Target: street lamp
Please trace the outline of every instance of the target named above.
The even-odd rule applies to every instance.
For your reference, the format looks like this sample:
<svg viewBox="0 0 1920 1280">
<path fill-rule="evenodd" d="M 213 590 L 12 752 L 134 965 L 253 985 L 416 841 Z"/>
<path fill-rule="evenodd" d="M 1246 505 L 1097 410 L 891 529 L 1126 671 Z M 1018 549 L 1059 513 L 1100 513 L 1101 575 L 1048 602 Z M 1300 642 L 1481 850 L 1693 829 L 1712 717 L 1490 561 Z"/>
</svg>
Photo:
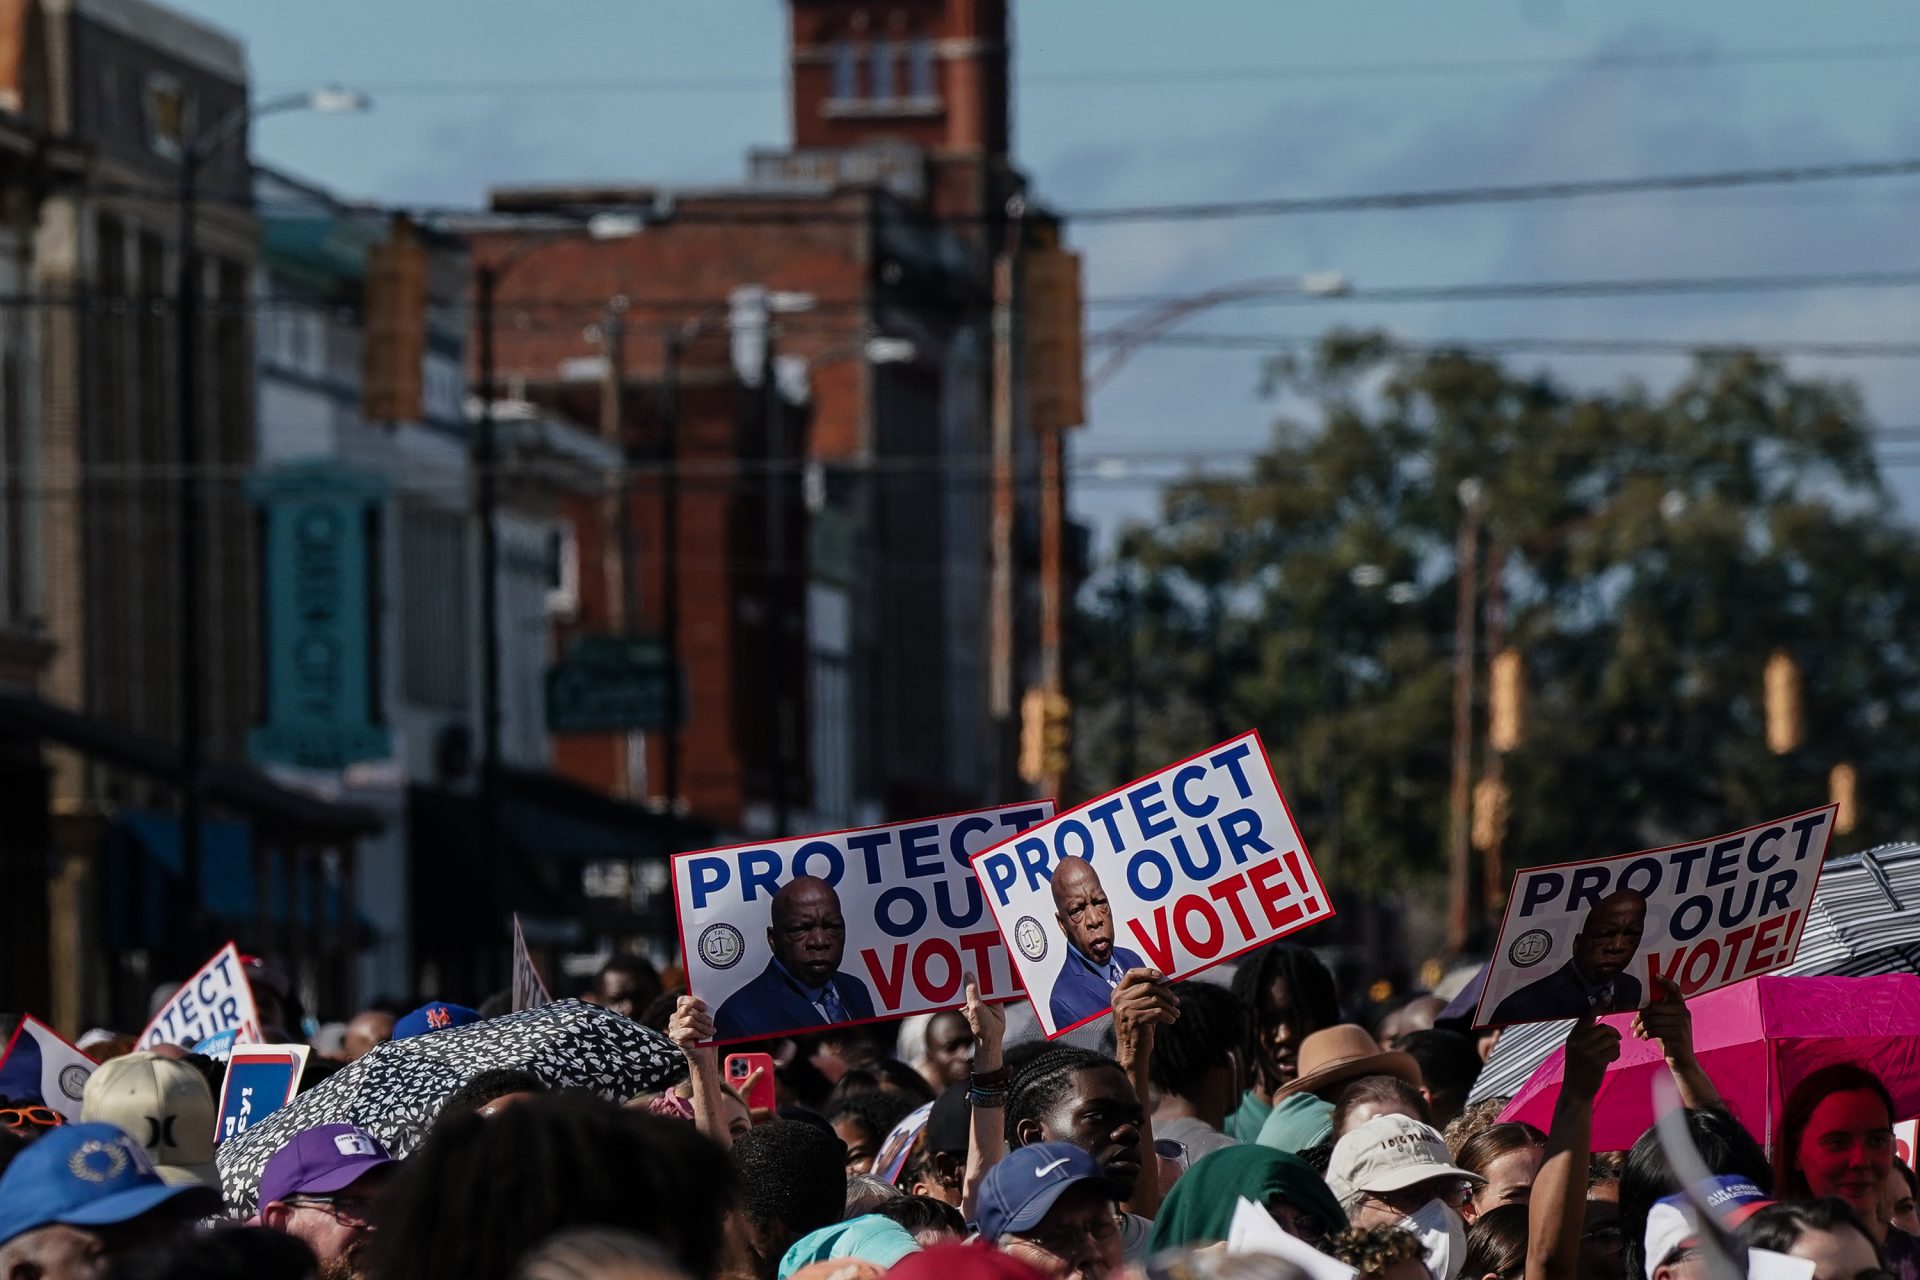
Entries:
<svg viewBox="0 0 1920 1280">
<path fill-rule="evenodd" d="M 276 114 L 305 110 L 333 114 L 366 111 L 371 105 L 366 95 L 333 86 L 241 105 L 197 135 L 181 137 L 178 166 L 178 250 L 176 296 L 178 327 L 175 363 L 179 515 L 178 558 L 180 623 L 178 680 L 181 703 L 182 876 L 190 902 L 189 939 L 197 948 L 204 906 L 200 880 L 203 857 L 202 742 L 200 667 L 200 498 L 198 472 L 201 462 L 198 432 L 198 344 L 200 264 L 196 238 L 196 209 L 200 169 L 252 122 Z"/>
</svg>

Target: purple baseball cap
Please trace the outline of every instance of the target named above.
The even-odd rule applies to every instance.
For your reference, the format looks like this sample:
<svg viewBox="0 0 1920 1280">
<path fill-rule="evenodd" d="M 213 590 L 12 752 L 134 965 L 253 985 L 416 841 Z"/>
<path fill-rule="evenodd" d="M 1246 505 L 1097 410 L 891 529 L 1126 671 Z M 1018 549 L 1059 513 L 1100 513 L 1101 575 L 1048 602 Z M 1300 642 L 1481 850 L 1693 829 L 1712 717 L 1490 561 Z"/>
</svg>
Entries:
<svg viewBox="0 0 1920 1280">
<path fill-rule="evenodd" d="M 366 1130 L 347 1124 L 326 1124 L 301 1131 L 267 1161 L 259 1183 L 258 1202 L 261 1206 L 297 1195 L 323 1195 L 342 1190 L 369 1173 L 396 1163 L 382 1143 Z"/>
</svg>

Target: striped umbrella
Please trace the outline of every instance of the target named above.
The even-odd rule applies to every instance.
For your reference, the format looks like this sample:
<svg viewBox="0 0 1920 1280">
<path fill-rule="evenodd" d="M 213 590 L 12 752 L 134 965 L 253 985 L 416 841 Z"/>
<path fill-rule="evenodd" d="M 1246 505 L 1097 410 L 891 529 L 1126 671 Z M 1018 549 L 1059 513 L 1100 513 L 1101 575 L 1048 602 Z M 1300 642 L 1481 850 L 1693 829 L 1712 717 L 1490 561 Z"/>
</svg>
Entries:
<svg viewBox="0 0 1920 1280">
<path fill-rule="evenodd" d="M 1817 886 L 1796 961 L 1779 972 L 1801 976 L 1832 975 L 1859 976 L 1920 971 L 1920 844 L 1899 843 L 1828 861 Z M 1564 1043 L 1573 1024 L 1571 1020 L 1513 1026 L 1504 1032 L 1470 1094 L 1470 1101 L 1514 1095 L 1553 1050 Z"/>
</svg>

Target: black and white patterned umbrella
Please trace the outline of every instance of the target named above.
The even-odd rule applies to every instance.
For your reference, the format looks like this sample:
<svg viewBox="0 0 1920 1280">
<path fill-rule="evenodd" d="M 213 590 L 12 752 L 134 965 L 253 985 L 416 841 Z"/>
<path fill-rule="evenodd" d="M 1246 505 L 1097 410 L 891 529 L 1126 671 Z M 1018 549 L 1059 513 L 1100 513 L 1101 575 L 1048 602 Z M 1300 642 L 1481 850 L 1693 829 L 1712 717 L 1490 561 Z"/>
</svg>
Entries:
<svg viewBox="0 0 1920 1280">
<path fill-rule="evenodd" d="M 616 1103 L 665 1088 L 687 1075 L 686 1057 L 670 1040 L 648 1027 L 592 1005 L 570 1000 L 383 1045 L 332 1075 L 276 1113 L 219 1146 L 216 1159 L 229 1211 L 243 1217 L 255 1212 L 258 1184 L 267 1160 L 298 1132 L 323 1123 L 352 1123 L 381 1139 L 396 1157 L 404 1157 L 421 1143 L 445 1100 L 464 1083 L 484 1071 L 509 1068 L 526 1069 L 553 1088 L 586 1089 Z"/>
</svg>

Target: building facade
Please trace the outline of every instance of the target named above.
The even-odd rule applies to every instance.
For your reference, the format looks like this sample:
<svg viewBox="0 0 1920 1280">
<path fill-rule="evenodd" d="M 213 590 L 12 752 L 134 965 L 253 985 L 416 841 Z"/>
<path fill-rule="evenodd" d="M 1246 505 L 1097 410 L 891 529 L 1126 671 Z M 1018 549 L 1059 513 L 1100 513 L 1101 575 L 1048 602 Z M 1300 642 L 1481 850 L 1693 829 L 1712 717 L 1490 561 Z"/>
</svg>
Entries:
<svg viewBox="0 0 1920 1280">
<path fill-rule="evenodd" d="M 1010 794 L 1010 708 L 992 698 L 994 260 L 1021 231 L 1007 213 L 1023 184 L 1008 155 L 1008 51 L 1005 3 L 914 0 L 893 4 L 791 3 L 791 145 L 751 152 L 742 185 L 676 191 L 647 185 L 496 190 L 496 211 L 555 216 L 603 212 L 645 222 L 645 230 L 613 240 L 576 236 L 523 265 L 500 294 L 500 368 L 532 397 L 569 412 L 564 371 L 605 355 L 581 331 L 615 297 L 626 303 L 618 434 L 633 456 L 632 529 L 640 553 L 638 631 L 674 631 L 691 692 L 683 731 L 561 742 L 559 760 L 574 775 L 611 789 L 641 785 L 650 804 L 682 807 L 743 839 L 980 805 Z M 1013 608 L 1029 614 L 1037 569 L 1037 517 L 1030 487 L 1010 522 Z M 787 421 L 757 445 L 738 429 L 744 413 L 773 406 Z M 1034 449 L 1014 430 L 1012 469 L 1031 476 Z M 740 315 L 742 295 L 767 302 L 767 324 Z M 763 361 L 777 395 L 752 376 Z"/>
</svg>

